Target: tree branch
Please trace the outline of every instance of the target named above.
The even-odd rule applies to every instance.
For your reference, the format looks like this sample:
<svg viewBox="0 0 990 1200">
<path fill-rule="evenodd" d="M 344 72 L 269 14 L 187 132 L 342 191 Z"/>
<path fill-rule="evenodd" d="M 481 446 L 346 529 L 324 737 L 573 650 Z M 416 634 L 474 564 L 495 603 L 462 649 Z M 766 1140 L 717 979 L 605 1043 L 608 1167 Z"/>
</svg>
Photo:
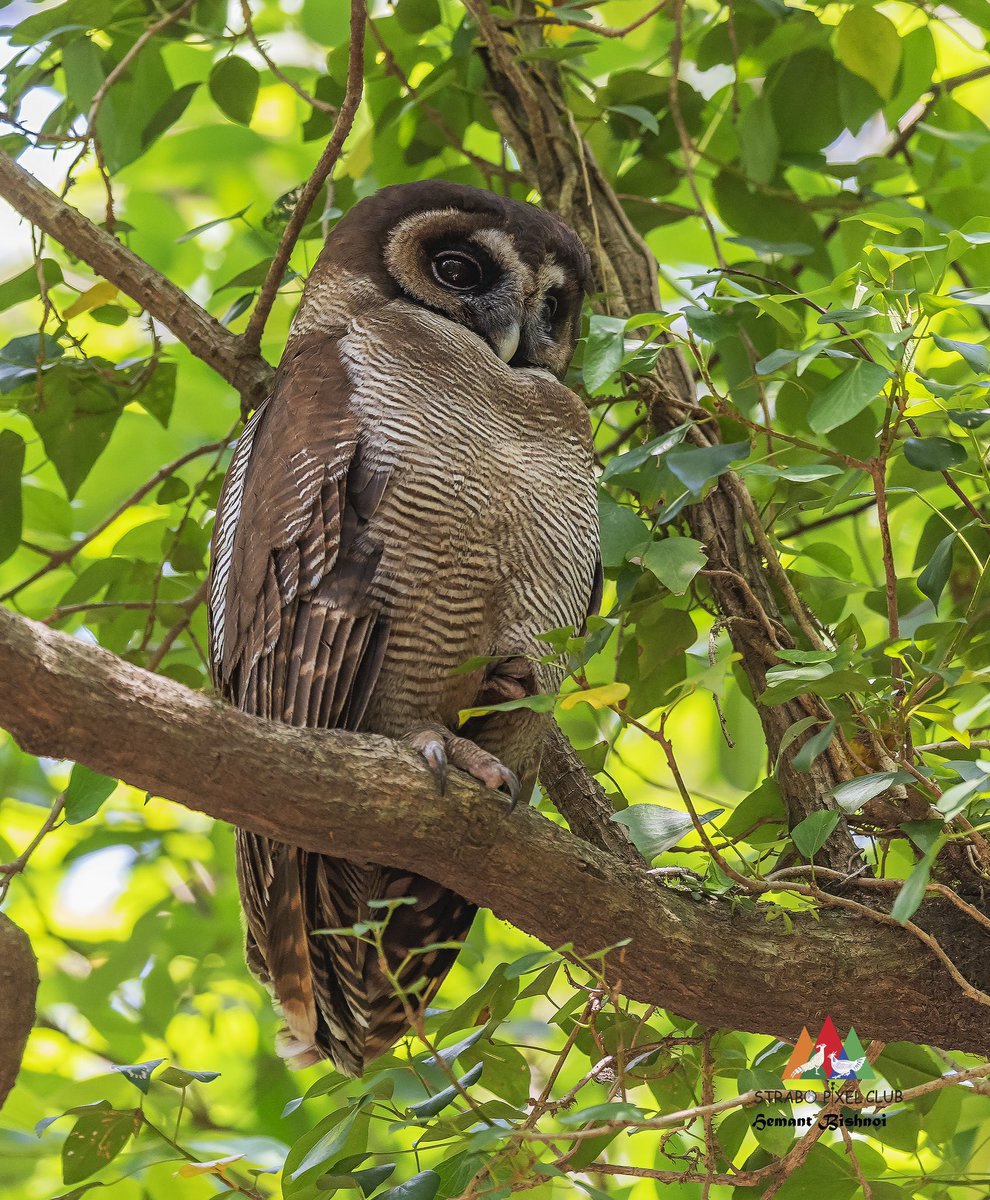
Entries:
<svg viewBox="0 0 990 1200">
<path fill-rule="evenodd" d="M 350 0 L 350 41 L 345 94 L 330 137 L 311 176 L 307 182 L 293 210 L 265 279 L 244 335 L 245 345 L 254 351 L 258 350 L 263 331 L 293 250 L 317 195 L 332 173 L 351 129 L 363 94 L 364 78 L 364 51 L 367 19 L 366 0 Z"/>
<path fill-rule="evenodd" d="M 438 881 L 555 947 L 570 941 L 583 957 L 628 938 L 630 943 L 610 953 L 608 973 L 628 997 L 658 1004 L 705 1024 L 796 1037 L 807 1020 L 828 1011 L 839 1025 L 854 1024 L 864 1037 L 913 1041 L 984 1054 L 990 1050 L 986 1007 L 964 996 L 932 953 L 911 933 L 838 910 L 793 915 L 793 934 L 767 922 L 763 906 L 692 899 L 527 809 L 510 814 L 504 801 L 456 772 L 441 796 L 427 767 L 401 744 L 378 736 L 306 731 L 254 718 L 25 618 L 0 610 L 0 721 L 29 753 L 72 758 L 136 786 L 249 830 L 317 852 L 411 869 Z M 953 953 L 978 987 L 988 984 L 984 931 L 952 908 Z M 938 898 L 927 902 L 916 919 L 940 921 Z"/>
<path fill-rule="evenodd" d="M 274 372 L 257 351 L 250 350 L 242 338 L 228 330 L 187 295 L 137 255 L 35 179 L 6 154 L 0 153 L 0 195 L 18 212 L 134 300 L 172 332 L 196 357 L 204 361 L 239 392 L 246 405 L 257 406 L 267 393 Z"/>
<path fill-rule="evenodd" d="M 27 935 L 5 915 L 0 914 L 0 1107 L 2 1107 L 17 1077 L 23 1053 L 35 1017 L 35 999 L 39 981 L 37 964 Z"/>
</svg>

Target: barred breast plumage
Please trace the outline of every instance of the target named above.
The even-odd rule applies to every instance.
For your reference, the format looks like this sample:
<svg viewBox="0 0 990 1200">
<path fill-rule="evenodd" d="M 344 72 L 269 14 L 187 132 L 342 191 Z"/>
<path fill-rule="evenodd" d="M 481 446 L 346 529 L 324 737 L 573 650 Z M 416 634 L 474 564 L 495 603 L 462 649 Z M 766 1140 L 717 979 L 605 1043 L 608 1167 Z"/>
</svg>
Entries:
<svg viewBox="0 0 990 1200">
<path fill-rule="evenodd" d="M 488 782 L 533 790 L 547 718 L 526 710 L 494 714 L 459 727 L 458 713 L 479 703 L 560 687 L 563 667 L 532 661 L 545 655 L 542 632 L 583 623 L 596 584 L 597 523 L 589 422 L 582 403 L 555 378 L 571 356 L 587 267 L 580 244 L 559 223 L 527 206 L 448 184 L 387 188 L 339 223 L 311 277 L 270 397 L 239 441 L 218 510 L 211 577 L 211 648 L 217 684 L 238 705 L 263 717 L 321 728 L 361 729 L 408 739 L 441 774 L 449 761 Z M 408 1007 L 425 1005 L 443 979 L 474 916 L 474 906 L 413 873 L 314 855 L 239 831 L 237 872 L 246 914 L 248 964 L 272 988 L 288 1022 L 280 1050 L 298 1063 L 329 1055 L 339 1069 L 356 1074 L 408 1027 Z M 413 896 L 417 902 L 394 908 L 383 935 L 383 960 L 364 940 L 337 931 L 382 915 L 368 901 Z M 466 273 L 480 282 L 471 294 L 436 295 L 448 274 L 463 283 Z M 455 670 L 476 655 L 497 660 L 466 674 Z M 361 247 L 368 269 L 355 269 Z M 547 319 L 551 289 L 559 298 Z"/>
</svg>

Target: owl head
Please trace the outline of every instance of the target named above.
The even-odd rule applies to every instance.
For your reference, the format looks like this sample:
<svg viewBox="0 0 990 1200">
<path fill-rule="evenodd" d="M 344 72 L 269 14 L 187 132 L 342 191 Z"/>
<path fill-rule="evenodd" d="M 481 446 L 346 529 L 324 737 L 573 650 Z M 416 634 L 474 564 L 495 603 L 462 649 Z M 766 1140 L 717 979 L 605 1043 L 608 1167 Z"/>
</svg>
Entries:
<svg viewBox="0 0 990 1200">
<path fill-rule="evenodd" d="M 575 233 L 557 217 L 538 208 L 479 189 L 451 183 L 428 181 L 388 187 L 358 203 L 332 230 L 324 254 L 336 269 L 369 276 L 379 293 L 417 303 L 471 330 L 511 367 L 540 368 L 562 378 L 571 359 L 580 330 L 582 298 L 590 285 L 590 257 Z"/>
</svg>

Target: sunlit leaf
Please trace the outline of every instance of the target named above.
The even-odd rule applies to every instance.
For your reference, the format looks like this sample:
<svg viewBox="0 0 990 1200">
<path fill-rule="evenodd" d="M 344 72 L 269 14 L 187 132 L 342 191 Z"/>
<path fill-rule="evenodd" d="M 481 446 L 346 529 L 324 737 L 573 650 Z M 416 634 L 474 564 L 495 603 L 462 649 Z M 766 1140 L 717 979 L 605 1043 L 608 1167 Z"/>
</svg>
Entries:
<svg viewBox="0 0 990 1200">
<path fill-rule="evenodd" d="M 564 712 L 574 708 L 581 703 L 589 705 L 594 709 L 604 709 L 619 703 L 629 695 L 630 686 L 622 681 L 584 689 L 566 694 L 559 699 L 559 706 Z"/>
<path fill-rule="evenodd" d="M 77 824 L 86 820 L 95 814 L 117 787 L 117 781 L 92 770 L 81 763 L 75 763 L 72 769 L 64 800 L 66 821 L 71 824 Z M 122 1068 L 125 1072 L 133 1068 Z M 164 1060 L 157 1060 L 156 1064 Z"/>
<path fill-rule="evenodd" d="M 260 82 L 257 70 L 243 58 L 235 55 L 221 59 L 214 67 L 209 78 L 209 91 L 220 109 L 233 121 L 246 125 L 250 124 L 256 104 Z"/>
<path fill-rule="evenodd" d="M 890 372 L 881 365 L 860 359 L 855 362 L 820 392 L 813 400 L 808 413 L 809 427 L 816 433 L 827 433 L 845 424 L 859 414 L 878 396 L 890 377 Z"/>
</svg>

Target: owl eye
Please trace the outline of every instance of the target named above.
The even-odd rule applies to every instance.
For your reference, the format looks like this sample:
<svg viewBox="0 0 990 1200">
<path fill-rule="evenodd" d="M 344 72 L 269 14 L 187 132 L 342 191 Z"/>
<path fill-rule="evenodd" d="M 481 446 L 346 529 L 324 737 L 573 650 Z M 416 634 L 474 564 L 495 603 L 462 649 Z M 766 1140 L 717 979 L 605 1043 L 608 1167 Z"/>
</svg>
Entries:
<svg viewBox="0 0 990 1200">
<path fill-rule="evenodd" d="M 481 264 L 469 255 L 459 251 L 443 251 L 434 256 L 431 264 L 433 273 L 437 280 L 445 286 L 457 291 L 472 291 L 482 284 L 483 272 Z"/>
</svg>

